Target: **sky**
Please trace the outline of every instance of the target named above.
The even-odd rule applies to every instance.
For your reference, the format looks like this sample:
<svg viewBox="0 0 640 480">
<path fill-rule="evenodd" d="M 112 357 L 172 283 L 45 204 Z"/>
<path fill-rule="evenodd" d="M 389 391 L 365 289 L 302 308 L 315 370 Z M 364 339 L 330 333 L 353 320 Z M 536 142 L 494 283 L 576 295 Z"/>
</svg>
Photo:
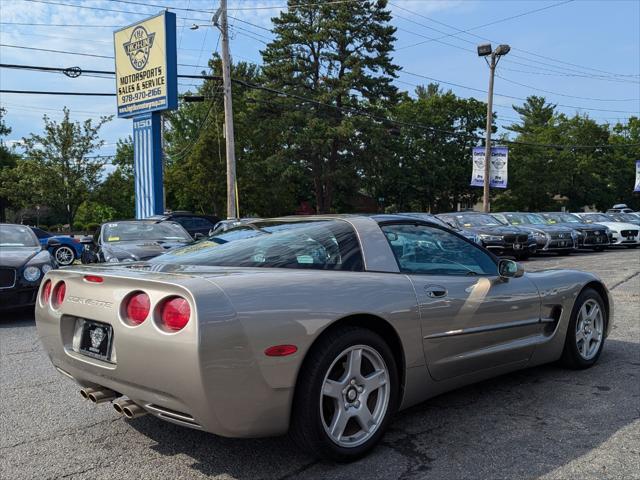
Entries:
<svg viewBox="0 0 640 480">
<path fill-rule="evenodd" d="M 400 89 L 413 92 L 416 85 L 436 81 L 457 95 L 486 101 L 489 73 L 485 60 L 477 56 L 476 47 L 480 43 L 509 44 L 513 50 L 499 62 L 495 86 L 494 108 L 499 126 L 513 123 L 519 117 L 512 107 L 530 94 L 544 96 L 566 115 L 586 114 L 600 122 L 615 123 L 640 114 L 640 0 L 538 0 L 534 1 L 482 0 L 391 0 L 392 23 L 397 29 L 393 61 L 402 68 L 396 83 Z M 0 63 L 106 70 L 113 70 L 113 49 L 113 30 L 159 12 L 163 7 L 176 8 L 179 73 L 198 74 L 205 70 L 208 59 L 219 44 L 219 32 L 210 26 L 210 11 L 218 6 L 218 0 L 0 0 Z M 72 119 L 80 121 L 116 113 L 115 97 L 79 97 L 31 95 L 0 93 L 0 105 L 6 109 L 6 122 L 13 130 L 5 142 L 12 145 L 31 132 L 41 133 L 44 113 L 56 120 L 61 119 L 63 106 L 70 107 Z M 233 61 L 261 62 L 260 51 L 271 38 L 271 19 L 282 10 L 287 0 L 228 0 L 231 31 L 230 49 Z M 61 74 L 0 68 L 0 89 L 67 91 L 115 92 L 115 79 L 86 76 L 72 79 Z M 132 129 L 132 121 L 115 118 L 103 127 L 101 135 L 107 144 L 95 154 L 111 155 L 115 152 L 117 140 L 128 136 Z M 7 45 L 82 53 L 82 56 L 11 47 Z M 179 80 L 179 92 L 193 89 L 194 81 Z M 319 0 L 299 0 L 300 4 Z M 201 26 L 195 30 L 190 28 L 194 23 Z"/>
</svg>

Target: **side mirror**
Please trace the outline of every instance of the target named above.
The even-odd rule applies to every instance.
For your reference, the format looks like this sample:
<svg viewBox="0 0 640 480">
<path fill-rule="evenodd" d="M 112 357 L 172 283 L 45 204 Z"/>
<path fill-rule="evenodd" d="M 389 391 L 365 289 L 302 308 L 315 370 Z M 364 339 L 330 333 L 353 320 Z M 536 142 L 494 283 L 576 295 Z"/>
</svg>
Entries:
<svg viewBox="0 0 640 480">
<path fill-rule="evenodd" d="M 205 237 L 206 236 L 202 233 L 198 232 L 194 234 L 194 240 L 198 241 L 204 239 Z"/>
<path fill-rule="evenodd" d="M 61 242 L 57 239 L 53 237 L 50 237 L 47 241 L 47 247 L 51 248 L 55 248 L 60 246 L 61 244 Z"/>
<path fill-rule="evenodd" d="M 512 278 L 518 278 L 524 276 L 524 269 L 521 264 L 515 261 L 507 259 L 500 259 L 498 264 L 499 276 L 505 279 Z"/>
</svg>

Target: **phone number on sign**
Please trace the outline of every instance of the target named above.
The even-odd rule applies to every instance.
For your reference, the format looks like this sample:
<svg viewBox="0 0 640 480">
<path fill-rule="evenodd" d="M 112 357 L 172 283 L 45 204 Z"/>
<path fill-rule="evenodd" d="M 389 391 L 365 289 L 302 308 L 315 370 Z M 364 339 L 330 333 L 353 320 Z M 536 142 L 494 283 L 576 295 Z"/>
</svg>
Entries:
<svg viewBox="0 0 640 480">
<path fill-rule="evenodd" d="M 162 95 L 162 88 L 154 88 L 145 91 L 137 92 L 129 94 L 121 95 L 120 97 L 121 103 L 129 103 L 147 99 L 152 99 L 153 97 Z"/>
</svg>

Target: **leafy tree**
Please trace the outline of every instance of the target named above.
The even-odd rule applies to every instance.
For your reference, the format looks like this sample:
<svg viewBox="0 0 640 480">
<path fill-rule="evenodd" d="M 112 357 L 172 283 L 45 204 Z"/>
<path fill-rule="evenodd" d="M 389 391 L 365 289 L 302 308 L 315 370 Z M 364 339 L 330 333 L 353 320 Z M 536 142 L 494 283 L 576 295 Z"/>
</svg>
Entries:
<svg viewBox="0 0 640 480">
<path fill-rule="evenodd" d="M 11 194 L 12 187 L 10 170 L 15 167 L 16 162 L 19 157 L 13 150 L 6 146 L 3 138 L 11 133 L 12 129 L 6 125 L 4 118 L 6 114 L 6 109 L 0 107 L 0 222 L 6 222 L 6 209 L 9 205 L 9 198 Z"/>
<path fill-rule="evenodd" d="M 335 203 L 349 204 L 348 199 L 357 187 L 354 151 L 362 141 L 355 126 L 353 110 L 367 109 L 374 110 L 374 106 L 393 102 L 397 92 L 392 82 L 398 67 L 392 64 L 390 54 L 393 47 L 395 28 L 389 25 L 390 13 L 386 8 L 387 0 L 367 1 L 336 4 L 316 4 L 303 8 L 290 8 L 273 19 L 275 38 L 263 52 L 265 80 L 268 86 L 287 92 L 290 96 L 283 99 L 267 93 L 261 99 L 284 104 L 277 131 L 280 148 L 274 155 L 281 158 L 285 156 L 311 174 L 317 212 L 333 211 Z M 289 0 L 290 7 L 297 6 L 297 2 Z M 295 96 L 310 98 L 310 103 Z"/>
<path fill-rule="evenodd" d="M 116 154 L 112 163 L 115 168 L 95 190 L 92 199 L 99 204 L 108 205 L 113 211 L 112 215 L 104 220 L 94 218 L 81 220 L 82 224 L 93 223 L 97 223 L 118 218 L 122 219 L 135 217 L 134 168 L 134 154 L 132 137 L 117 141 Z"/>
<path fill-rule="evenodd" d="M 81 123 L 71 121 L 69 109 L 65 107 L 63 119 L 59 123 L 44 115 L 44 135 L 33 134 L 23 139 L 24 155 L 37 168 L 33 179 L 39 186 L 43 199 L 56 210 L 65 212 L 67 221 L 71 227 L 79 206 L 99 184 L 103 163 L 96 159 L 88 158 L 88 155 L 104 145 L 104 141 L 99 138 L 99 129 L 113 117 L 102 117 L 95 125 L 90 118 Z"/>
</svg>

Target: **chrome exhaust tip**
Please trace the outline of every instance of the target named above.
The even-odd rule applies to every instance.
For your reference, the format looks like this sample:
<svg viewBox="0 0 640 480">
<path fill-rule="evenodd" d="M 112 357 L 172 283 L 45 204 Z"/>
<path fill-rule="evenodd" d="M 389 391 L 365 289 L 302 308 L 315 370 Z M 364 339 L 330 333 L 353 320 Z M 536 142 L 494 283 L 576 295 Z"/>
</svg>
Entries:
<svg viewBox="0 0 640 480">
<path fill-rule="evenodd" d="M 125 417 L 129 419 L 137 418 L 145 415 L 148 413 L 145 409 L 138 405 L 133 402 L 129 402 L 132 403 L 122 407 L 122 411 Z"/>
<path fill-rule="evenodd" d="M 119 394 L 117 392 L 107 389 L 98 389 L 88 393 L 88 399 L 94 403 L 94 404 L 98 404 L 108 402 L 118 398 Z"/>
<path fill-rule="evenodd" d="M 130 400 L 116 400 L 114 401 L 113 402 L 113 406 L 117 413 L 125 415 L 123 409 L 128 406 L 136 404 Z"/>
<path fill-rule="evenodd" d="M 85 400 L 89 400 L 89 395 L 97 391 L 98 390 L 93 388 L 87 387 L 80 389 L 80 394 Z"/>
</svg>

